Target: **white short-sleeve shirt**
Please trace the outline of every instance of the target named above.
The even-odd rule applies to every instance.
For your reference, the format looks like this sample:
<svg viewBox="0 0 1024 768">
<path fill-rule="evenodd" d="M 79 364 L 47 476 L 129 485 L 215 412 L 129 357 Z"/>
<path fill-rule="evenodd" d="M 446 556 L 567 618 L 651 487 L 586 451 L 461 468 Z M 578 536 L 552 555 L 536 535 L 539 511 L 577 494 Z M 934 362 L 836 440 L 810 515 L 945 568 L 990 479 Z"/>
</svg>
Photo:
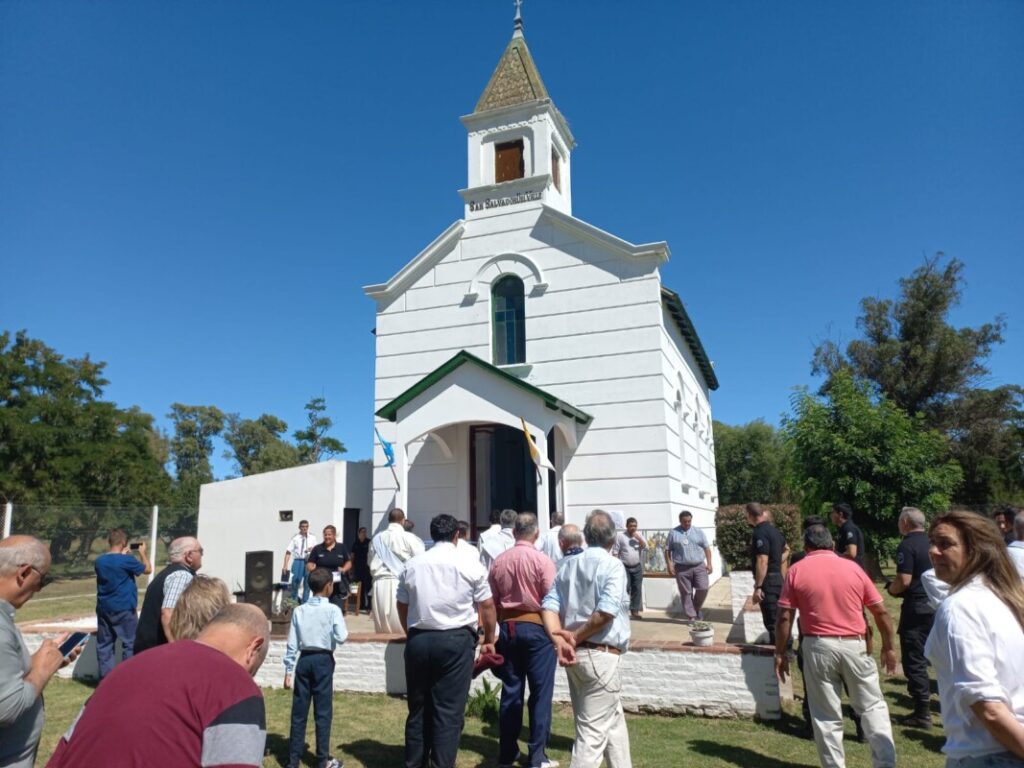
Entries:
<svg viewBox="0 0 1024 768">
<path fill-rule="evenodd" d="M 439 542 L 425 552 L 410 559 L 399 581 L 397 601 L 408 605 L 407 627 L 431 630 L 444 630 L 477 626 L 477 605 L 492 597 L 486 570 L 480 562 L 457 554 L 453 542 Z"/>
</svg>

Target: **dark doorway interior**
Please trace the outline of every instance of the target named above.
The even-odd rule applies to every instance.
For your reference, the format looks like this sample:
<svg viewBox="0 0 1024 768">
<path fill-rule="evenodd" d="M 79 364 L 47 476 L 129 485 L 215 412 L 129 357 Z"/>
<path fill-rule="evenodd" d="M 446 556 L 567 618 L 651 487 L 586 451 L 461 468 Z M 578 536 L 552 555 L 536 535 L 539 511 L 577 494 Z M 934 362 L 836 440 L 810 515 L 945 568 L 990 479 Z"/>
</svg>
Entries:
<svg viewBox="0 0 1024 768">
<path fill-rule="evenodd" d="M 473 539 L 477 538 L 477 532 L 489 527 L 491 510 L 510 508 L 520 512 L 527 511 L 535 512 L 537 508 L 537 493 L 536 470 L 530 457 L 523 432 L 519 429 L 497 424 L 470 426 L 471 527 Z"/>
<path fill-rule="evenodd" d="M 341 539 L 350 550 L 352 545 L 356 541 L 359 527 L 360 508 L 344 508 L 343 515 L 343 527 Z"/>
</svg>

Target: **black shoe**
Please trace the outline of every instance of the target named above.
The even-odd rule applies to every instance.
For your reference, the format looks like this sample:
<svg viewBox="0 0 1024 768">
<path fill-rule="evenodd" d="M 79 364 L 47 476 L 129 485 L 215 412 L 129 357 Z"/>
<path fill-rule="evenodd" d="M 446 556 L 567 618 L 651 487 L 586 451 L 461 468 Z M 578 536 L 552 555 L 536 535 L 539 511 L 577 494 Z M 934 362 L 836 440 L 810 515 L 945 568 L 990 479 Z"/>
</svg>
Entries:
<svg viewBox="0 0 1024 768">
<path fill-rule="evenodd" d="M 933 726 L 932 720 L 930 712 L 926 714 L 918 710 L 917 712 L 897 718 L 898 724 L 907 727 L 925 730 L 931 730 Z"/>
</svg>

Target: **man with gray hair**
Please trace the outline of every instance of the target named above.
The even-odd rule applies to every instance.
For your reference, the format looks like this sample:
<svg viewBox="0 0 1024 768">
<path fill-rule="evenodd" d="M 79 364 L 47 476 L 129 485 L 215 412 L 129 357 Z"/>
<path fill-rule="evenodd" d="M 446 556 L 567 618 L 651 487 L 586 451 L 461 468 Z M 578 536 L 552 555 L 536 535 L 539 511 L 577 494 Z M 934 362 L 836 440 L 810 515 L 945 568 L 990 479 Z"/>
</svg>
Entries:
<svg viewBox="0 0 1024 768">
<path fill-rule="evenodd" d="M 935 619 L 935 611 L 930 602 L 921 576 L 932 567 L 928 554 L 929 544 L 926 528 L 927 522 L 924 514 L 915 507 L 902 507 L 897 526 L 903 538 L 896 552 L 896 578 L 886 584 L 889 595 L 902 597 L 899 622 L 897 631 L 900 638 L 902 667 L 907 680 L 908 692 L 914 706 L 914 711 L 900 722 L 905 725 L 930 730 L 932 726 L 928 664 L 924 647 Z"/>
<path fill-rule="evenodd" d="M 15 610 L 20 608 L 50 581 L 49 571 L 51 560 L 47 547 L 35 537 L 15 535 L 0 541 L 0 765 L 18 768 L 29 768 L 33 765 L 44 722 L 43 689 L 58 669 L 66 663 L 56 641 L 45 639 L 37 651 L 31 656 L 15 623 Z"/>
<path fill-rule="evenodd" d="M 181 537 L 173 540 L 168 548 L 169 565 L 154 578 L 147 588 L 144 599 L 135 636 L 134 651 L 136 655 L 148 649 L 175 640 L 170 625 L 171 615 L 180 596 L 202 566 L 203 548 L 195 537 Z"/>
<path fill-rule="evenodd" d="M 565 558 L 559 565 L 554 584 L 542 604 L 544 625 L 553 643 L 560 663 L 566 666 L 571 699 L 574 711 L 576 738 L 573 749 L 572 768 L 598 768 L 606 758 L 609 768 L 632 768 L 629 740 L 622 704 L 619 660 L 628 648 L 630 633 L 626 571 L 621 562 L 610 554 L 616 535 L 616 527 L 609 513 L 595 509 L 587 518 L 583 534 L 589 547 L 580 554 Z"/>
<path fill-rule="evenodd" d="M 511 509 L 504 509 L 495 516 L 492 512 L 492 521 L 497 521 L 488 530 L 481 534 L 479 540 L 480 545 L 481 563 L 490 571 L 497 557 L 501 554 L 514 546 L 515 542 L 513 530 L 517 517 L 516 511 Z"/>
<path fill-rule="evenodd" d="M 500 742 L 498 766 L 511 766 L 519 760 L 531 768 L 555 768 L 558 762 L 548 759 L 546 749 L 551 727 L 552 705 L 556 659 L 554 648 L 544 628 L 541 606 L 555 579 L 555 566 L 551 559 L 535 547 L 539 532 L 536 514 L 522 513 L 517 516 L 514 526 L 515 545 L 497 557 L 489 573 L 489 582 L 496 607 L 500 631 L 495 650 L 504 658 L 504 664 L 494 670 L 502 685 L 499 719 Z M 520 753 L 517 740 L 522 729 L 525 693 L 527 682 L 530 690 L 529 705 L 530 732 L 527 755 Z"/>
<path fill-rule="evenodd" d="M 562 558 L 579 554 L 583 552 L 585 548 L 582 532 L 576 524 L 565 524 L 560 527 L 558 535 L 558 544 L 561 555 L 559 562 L 560 565 Z"/>
<path fill-rule="evenodd" d="M 562 558 L 562 553 L 559 544 L 559 532 L 564 522 L 564 514 L 558 511 L 553 511 L 550 515 L 550 522 L 549 529 L 540 535 L 536 543 L 536 548 L 548 556 L 556 565 Z"/>
<path fill-rule="evenodd" d="M 1015 538 L 1008 546 L 1008 552 L 1023 580 L 1024 578 L 1024 512 L 1020 512 L 1015 517 L 1013 523 L 1013 531 Z"/>
</svg>

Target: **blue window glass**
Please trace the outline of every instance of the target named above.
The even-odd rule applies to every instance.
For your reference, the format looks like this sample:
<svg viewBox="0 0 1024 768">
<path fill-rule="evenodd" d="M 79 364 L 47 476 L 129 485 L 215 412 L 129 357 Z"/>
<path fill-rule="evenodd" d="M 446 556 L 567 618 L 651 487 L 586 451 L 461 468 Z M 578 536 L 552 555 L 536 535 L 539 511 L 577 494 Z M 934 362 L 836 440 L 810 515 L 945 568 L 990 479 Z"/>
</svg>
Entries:
<svg viewBox="0 0 1024 768">
<path fill-rule="evenodd" d="M 496 282 L 492 289 L 493 339 L 494 363 L 498 365 L 520 364 L 525 362 L 525 338 L 524 285 L 521 279 L 513 275 L 507 275 Z"/>
</svg>

